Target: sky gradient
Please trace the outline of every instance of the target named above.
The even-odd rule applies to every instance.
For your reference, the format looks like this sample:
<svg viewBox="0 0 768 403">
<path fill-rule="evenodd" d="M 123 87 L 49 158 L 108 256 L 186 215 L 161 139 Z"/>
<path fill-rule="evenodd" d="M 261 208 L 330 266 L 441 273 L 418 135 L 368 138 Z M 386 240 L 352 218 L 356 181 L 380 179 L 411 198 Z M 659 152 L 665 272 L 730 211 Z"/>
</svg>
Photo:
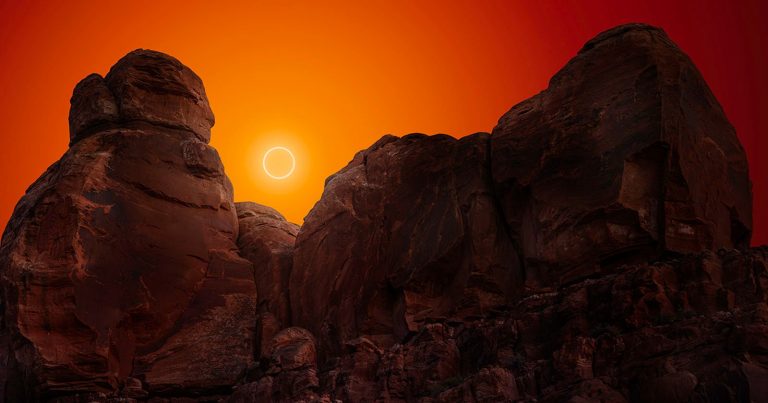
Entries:
<svg viewBox="0 0 768 403">
<path fill-rule="evenodd" d="M 302 2 L 279 0 L 244 2 L 158 1 L 111 2 L 67 1 L 24 2 L 0 0 L 0 170 L 3 174 L 0 197 L 0 223 L 4 226 L 25 189 L 66 151 L 68 140 L 67 117 L 72 90 L 78 81 L 93 71 L 103 75 L 124 54 L 136 48 L 155 49 L 175 56 L 201 76 L 216 118 L 211 144 L 217 148 L 235 188 L 236 201 L 249 200 L 274 207 L 298 224 L 321 195 L 324 180 L 384 134 L 445 133 L 458 137 L 492 129 L 498 118 L 514 104 L 546 88 L 548 80 L 592 37 L 605 29 L 627 22 L 644 22 L 662 27 L 698 66 L 736 129 L 749 158 L 754 197 L 754 244 L 768 244 L 766 132 L 768 123 L 768 2 L 752 1 L 588 1 L 458 1 Z M 290 178 L 278 182 L 262 172 L 262 154 L 273 146 L 288 146 L 296 157 L 296 170 Z"/>
</svg>

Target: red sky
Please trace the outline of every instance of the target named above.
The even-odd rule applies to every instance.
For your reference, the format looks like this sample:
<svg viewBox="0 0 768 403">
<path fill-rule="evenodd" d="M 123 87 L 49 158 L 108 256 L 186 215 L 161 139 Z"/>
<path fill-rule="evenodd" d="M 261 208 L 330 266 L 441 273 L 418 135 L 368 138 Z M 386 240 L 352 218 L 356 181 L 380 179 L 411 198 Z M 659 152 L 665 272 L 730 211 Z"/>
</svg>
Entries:
<svg viewBox="0 0 768 403">
<path fill-rule="evenodd" d="M 754 1 L 450 1 L 369 1 L 361 2 L 268 0 L 244 2 L 162 1 L 107 2 L 83 1 L 0 1 L 0 173 L 0 223 L 4 225 L 27 186 L 66 150 L 68 101 L 75 83 L 93 71 L 104 74 L 118 58 L 137 47 L 163 51 L 180 59 L 203 78 L 217 120 L 211 144 L 218 149 L 236 189 L 236 200 L 250 200 L 275 207 L 299 224 L 321 194 L 324 178 L 344 166 L 356 151 L 367 147 L 383 134 L 448 133 L 458 137 L 478 131 L 489 131 L 509 107 L 545 88 L 550 77 L 591 37 L 603 30 L 625 22 L 645 22 L 662 27 L 694 60 L 735 126 L 749 157 L 754 195 L 754 244 L 768 244 L 766 132 L 768 123 L 768 2 Z M 291 147 L 298 161 L 295 174 L 285 181 L 270 180 L 260 169 L 263 151 L 278 144 Z"/>
</svg>

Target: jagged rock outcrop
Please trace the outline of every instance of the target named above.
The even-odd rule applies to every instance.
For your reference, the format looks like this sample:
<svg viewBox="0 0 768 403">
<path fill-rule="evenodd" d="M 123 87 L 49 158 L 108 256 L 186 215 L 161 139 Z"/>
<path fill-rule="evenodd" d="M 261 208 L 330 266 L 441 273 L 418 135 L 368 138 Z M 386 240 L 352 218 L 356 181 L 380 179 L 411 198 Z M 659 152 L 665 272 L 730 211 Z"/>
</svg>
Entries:
<svg viewBox="0 0 768 403">
<path fill-rule="evenodd" d="M 341 358 L 320 375 L 322 391 L 341 401 L 481 402 L 532 401 L 546 402 L 585 401 L 625 402 L 765 402 L 765 386 L 768 381 L 768 248 L 764 247 L 745 252 L 731 251 L 710 252 L 627 266 L 614 274 L 577 281 L 567 287 L 525 295 L 513 305 L 471 319 L 435 318 L 400 344 L 382 348 L 366 338 L 351 340 Z"/>
<path fill-rule="evenodd" d="M 251 263 L 239 256 L 237 248 L 238 223 L 230 185 L 216 150 L 207 144 L 213 119 L 200 78 L 177 60 L 157 52 L 136 50 L 119 61 L 104 78 L 91 74 L 75 87 L 70 115 L 71 148 L 32 185 L 19 203 L 3 235 L 0 263 L 4 313 L 0 352 L 0 390 L 7 401 L 37 400 L 80 392 L 127 393 L 133 396 L 175 394 L 192 396 L 231 387 L 253 362 L 253 335 L 256 292 Z"/>
<path fill-rule="evenodd" d="M 737 401 L 758 392 L 768 373 L 763 353 L 746 357 L 729 347 L 725 329 L 753 326 L 764 306 L 765 261 L 763 252 L 723 252 L 735 261 L 710 258 L 714 250 L 749 247 L 751 220 L 751 194 L 745 154 L 725 116 L 692 62 L 657 28 L 636 24 L 614 28 L 591 41 L 553 78 L 548 90 L 514 107 L 502 117 L 491 135 L 479 134 L 457 140 L 444 136 L 384 137 L 327 180 L 323 195 L 306 219 L 297 236 L 289 288 L 293 324 L 312 330 L 319 342 L 322 390 L 345 401 L 403 400 L 408 401 L 502 401 L 533 398 L 554 401 L 603 398 L 610 401 L 684 401 L 688 399 Z M 759 325 L 740 349 L 761 351 L 766 330 Z M 703 252 L 680 263 L 676 255 Z M 720 282 L 731 273 L 741 273 L 741 278 Z M 608 335 L 596 336 L 604 326 Z"/>
<path fill-rule="evenodd" d="M 291 323 L 291 316 L 288 294 L 288 282 L 293 262 L 293 250 L 295 239 L 299 229 L 297 225 L 289 222 L 277 211 L 269 207 L 250 202 L 236 203 L 239 222 L 239 231 L 238 244 L 241 255 L 253 263 L 259 302 L 256 326 L 256 347 L 257 355 L 267 359 L 268 351 L 267 344 L 282 329 Z"/>
<path fill-rule="evenodd" d="M 334 345 L 363 334 L 391 333 L 401 340 L 418 318 L 442 316 L 461 305 L 463 290 L 496 290 L 496 305 L 521 288 L 520 278 L 533 288 L 550 287 L 634 261 L 646 261 L 666 252 L 689 252 L 748 246 L 751 223 L 751 196 L 745 154 L 725 116 L 691 61 L 657 28 L 631 24 L 597 36 L 553 79 L 548 89 L 505 113 L 491 136 L 479 135 L 456 140 L 445 137 L 384 137 L 329 179 L 323 196 L 307 218 L 298 236 L 290 290 L 298 324 L 312 330 Z M 482 287 L 466 286 L 473 280 Z"/>
<path fill-rule="evenodd" d="M 415 134 L 400 138 L 387 135 L 367 150 L 358 153 L 349 165 L 328 179 L 323 196 L 308 216 L 297 237 L 289 289 L 294 324 L 310 329 L 320 340 L 321 352 L 340 352 L 345 341 L 364 335 L 390 345 L 417 329 L 426 318 L 444 316 L 458 309 L 465 309 L 467 314 L 478 314 L 485 310 L 508 302 L 522 278 L 518 257 L 507 235 L 493 195 L 488 165 L 489 155 L 489 134 L 478 134 L 457 140 L 448 136 L 428 136 Z"/>
<path fill-rule="evenodd" d="M 89 75 L 76 86 L 71 101 L 72 106 L 69 115 L 71 144 L 107 127 L 124 127 L 127 123 L 138 122 L 146 122 L 162 127 L 178 129 L 190 132 L 202 142 L 208 143 L 210 139 L 210 130 L 215 121 L 201 79 L 190 69 L 175 59 L 159 52 L 147 50 L 138 50 L 128 54 L 112 67 L 106 77 L 102 78 L 97 74 Z"/>
<path fill-rule="evenodd" d="M 317 356 L 315 339 L 311 333 L 304 329 L 296 327 L 289 327 L 276 334 L 264 348 L 266 359 L 264 363 L 264 371 L 257 376 L 258 380 L 238 387 L 236 391 L 227 401 L 231 403 L 245 403 L 259 401 L 289 402 L 298 401 L 329 401 L 325 395 L 324 400 L 318 396 L 319 382 L 317 375 Z"/>
<path fill-rule="evenodd" d="M 504 115 L 493 130 L 491 163 L 494 181 L 514 241 L 519 246 L 525 262 L 527 280 L 533 287 L 566 282 L 635 259 L 643 262 L 665 251 L 684 252 L 748 247 L 751 231 L 751 191 L 745 153 L 724 113 L 693 63 L 657 28 L 634 24 L 604 32 L 593 39 L 554 77 L 545 91 L 519 104 Z"/>
<path fill-rule="evenodd" d="M 722 111 L 693 64 L 659 29 L 632 23 L 598 35 L 553 78 L 547 90 L 507 111 L 493 131 L 457 139 L 444 135 L 385 136 L 328 179 L 324 192 L 300 229 L 271 208 L 253 203 L 232 203 L 232 190 L 216 151 L 207 144 L 213 119 L 200 78 L 173 58 L 153 51 L 135 51 L 120 60 L 105 78 L 93 74 L 78 84 L 72 98 L 69 151 L 30 188 L 17 207 L 0 244 L 0 395 L 6 401 L 105 402 L 144 401 L 166 403 L 183 401 L 276 402 L 565 402 L 765 402 L 768 389 L 768 247 L 748 248 L 751 228 L 751 196 L 745 155 Z"/>
</svg>

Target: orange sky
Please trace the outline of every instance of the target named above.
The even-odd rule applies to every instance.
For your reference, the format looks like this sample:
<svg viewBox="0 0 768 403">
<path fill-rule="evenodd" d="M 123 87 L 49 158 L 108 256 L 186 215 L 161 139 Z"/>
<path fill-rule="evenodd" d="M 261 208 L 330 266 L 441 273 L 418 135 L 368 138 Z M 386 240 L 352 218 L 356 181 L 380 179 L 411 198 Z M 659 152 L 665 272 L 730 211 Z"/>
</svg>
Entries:
<svg viewBox="0 0 768 403">
<path fill-rule="evenodd" d="M 66 150 L 68 101 L 75 83 L 93 71 L 104 74 L 119 57 L 138 47 L 168 52 L 196 71 L 204 81 L 216 119 L 211 144 L 218 149 L 235 187 L 236 201 L 252 200 L 276 208 L 299 224 L 320 195 L 325 178 L 345 165 L 357 151 L 367 147 L 384 134 L 445 133 L 460 136 L 490 129 L 509 107 L 545 88 L 549 78 L 593 35 L 616 24 L 637 21 L 661 26 L 693 58 L 724 107 L 748 152 L 755 194 L 755 243 L 768 243 L 766 136 L 768 125 L 768 55 L 768 7 L 757 1 L 644 1 L 640 2 L 554 1 L 386 1 L 356 2 L 275 0 L 243 2 L 162 1 L 104 2 L 47 1 L 29 2 L 0 0 L 0 171 L 3 177 L 0 201 L 0 222 L 4 225 L 27 186 Z M 290 147 L 298 159 L 295 174 L 282 182 L 270 179 L 261 171 L 261 157 L 267 148 L 278 145 Z"/>
</svg>

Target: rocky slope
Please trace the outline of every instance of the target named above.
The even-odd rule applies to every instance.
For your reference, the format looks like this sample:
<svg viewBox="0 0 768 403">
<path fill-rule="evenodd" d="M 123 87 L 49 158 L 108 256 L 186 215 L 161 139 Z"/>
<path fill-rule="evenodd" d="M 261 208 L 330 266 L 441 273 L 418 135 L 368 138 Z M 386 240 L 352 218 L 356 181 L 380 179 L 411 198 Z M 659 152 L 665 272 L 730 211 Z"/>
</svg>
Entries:
<svg viewBox="0 0 768 403">
<path fill-rule="evenodd" d="M 70 116 L 71 149 L 32 186 L 17 207 L 3 237 L 0 259 L 3 322 L 0 331 L 0 394 L 8 401 L 334 401 L 483 402 L 494 401 L 719 402 L 768 400 L 768 248 L 750 248 L 751 193 L 744 151 L 726 117 L 693 64 L 658 28 L 626 24 L 592 39 L 552 80 L 548 89 L 506 112 L 491 134 L 383 137 L 326 181 L 325 192 L 299 229 L 271 208 L 252 203 L 233 203 L 231 189 L 215 150 L 207 145 L 213 120 L 200 79 L 175 59 L 152 51 L 135 51 L 119 61 L 106 77 L 89 76 L 75 88 Z"/>
</svg>

